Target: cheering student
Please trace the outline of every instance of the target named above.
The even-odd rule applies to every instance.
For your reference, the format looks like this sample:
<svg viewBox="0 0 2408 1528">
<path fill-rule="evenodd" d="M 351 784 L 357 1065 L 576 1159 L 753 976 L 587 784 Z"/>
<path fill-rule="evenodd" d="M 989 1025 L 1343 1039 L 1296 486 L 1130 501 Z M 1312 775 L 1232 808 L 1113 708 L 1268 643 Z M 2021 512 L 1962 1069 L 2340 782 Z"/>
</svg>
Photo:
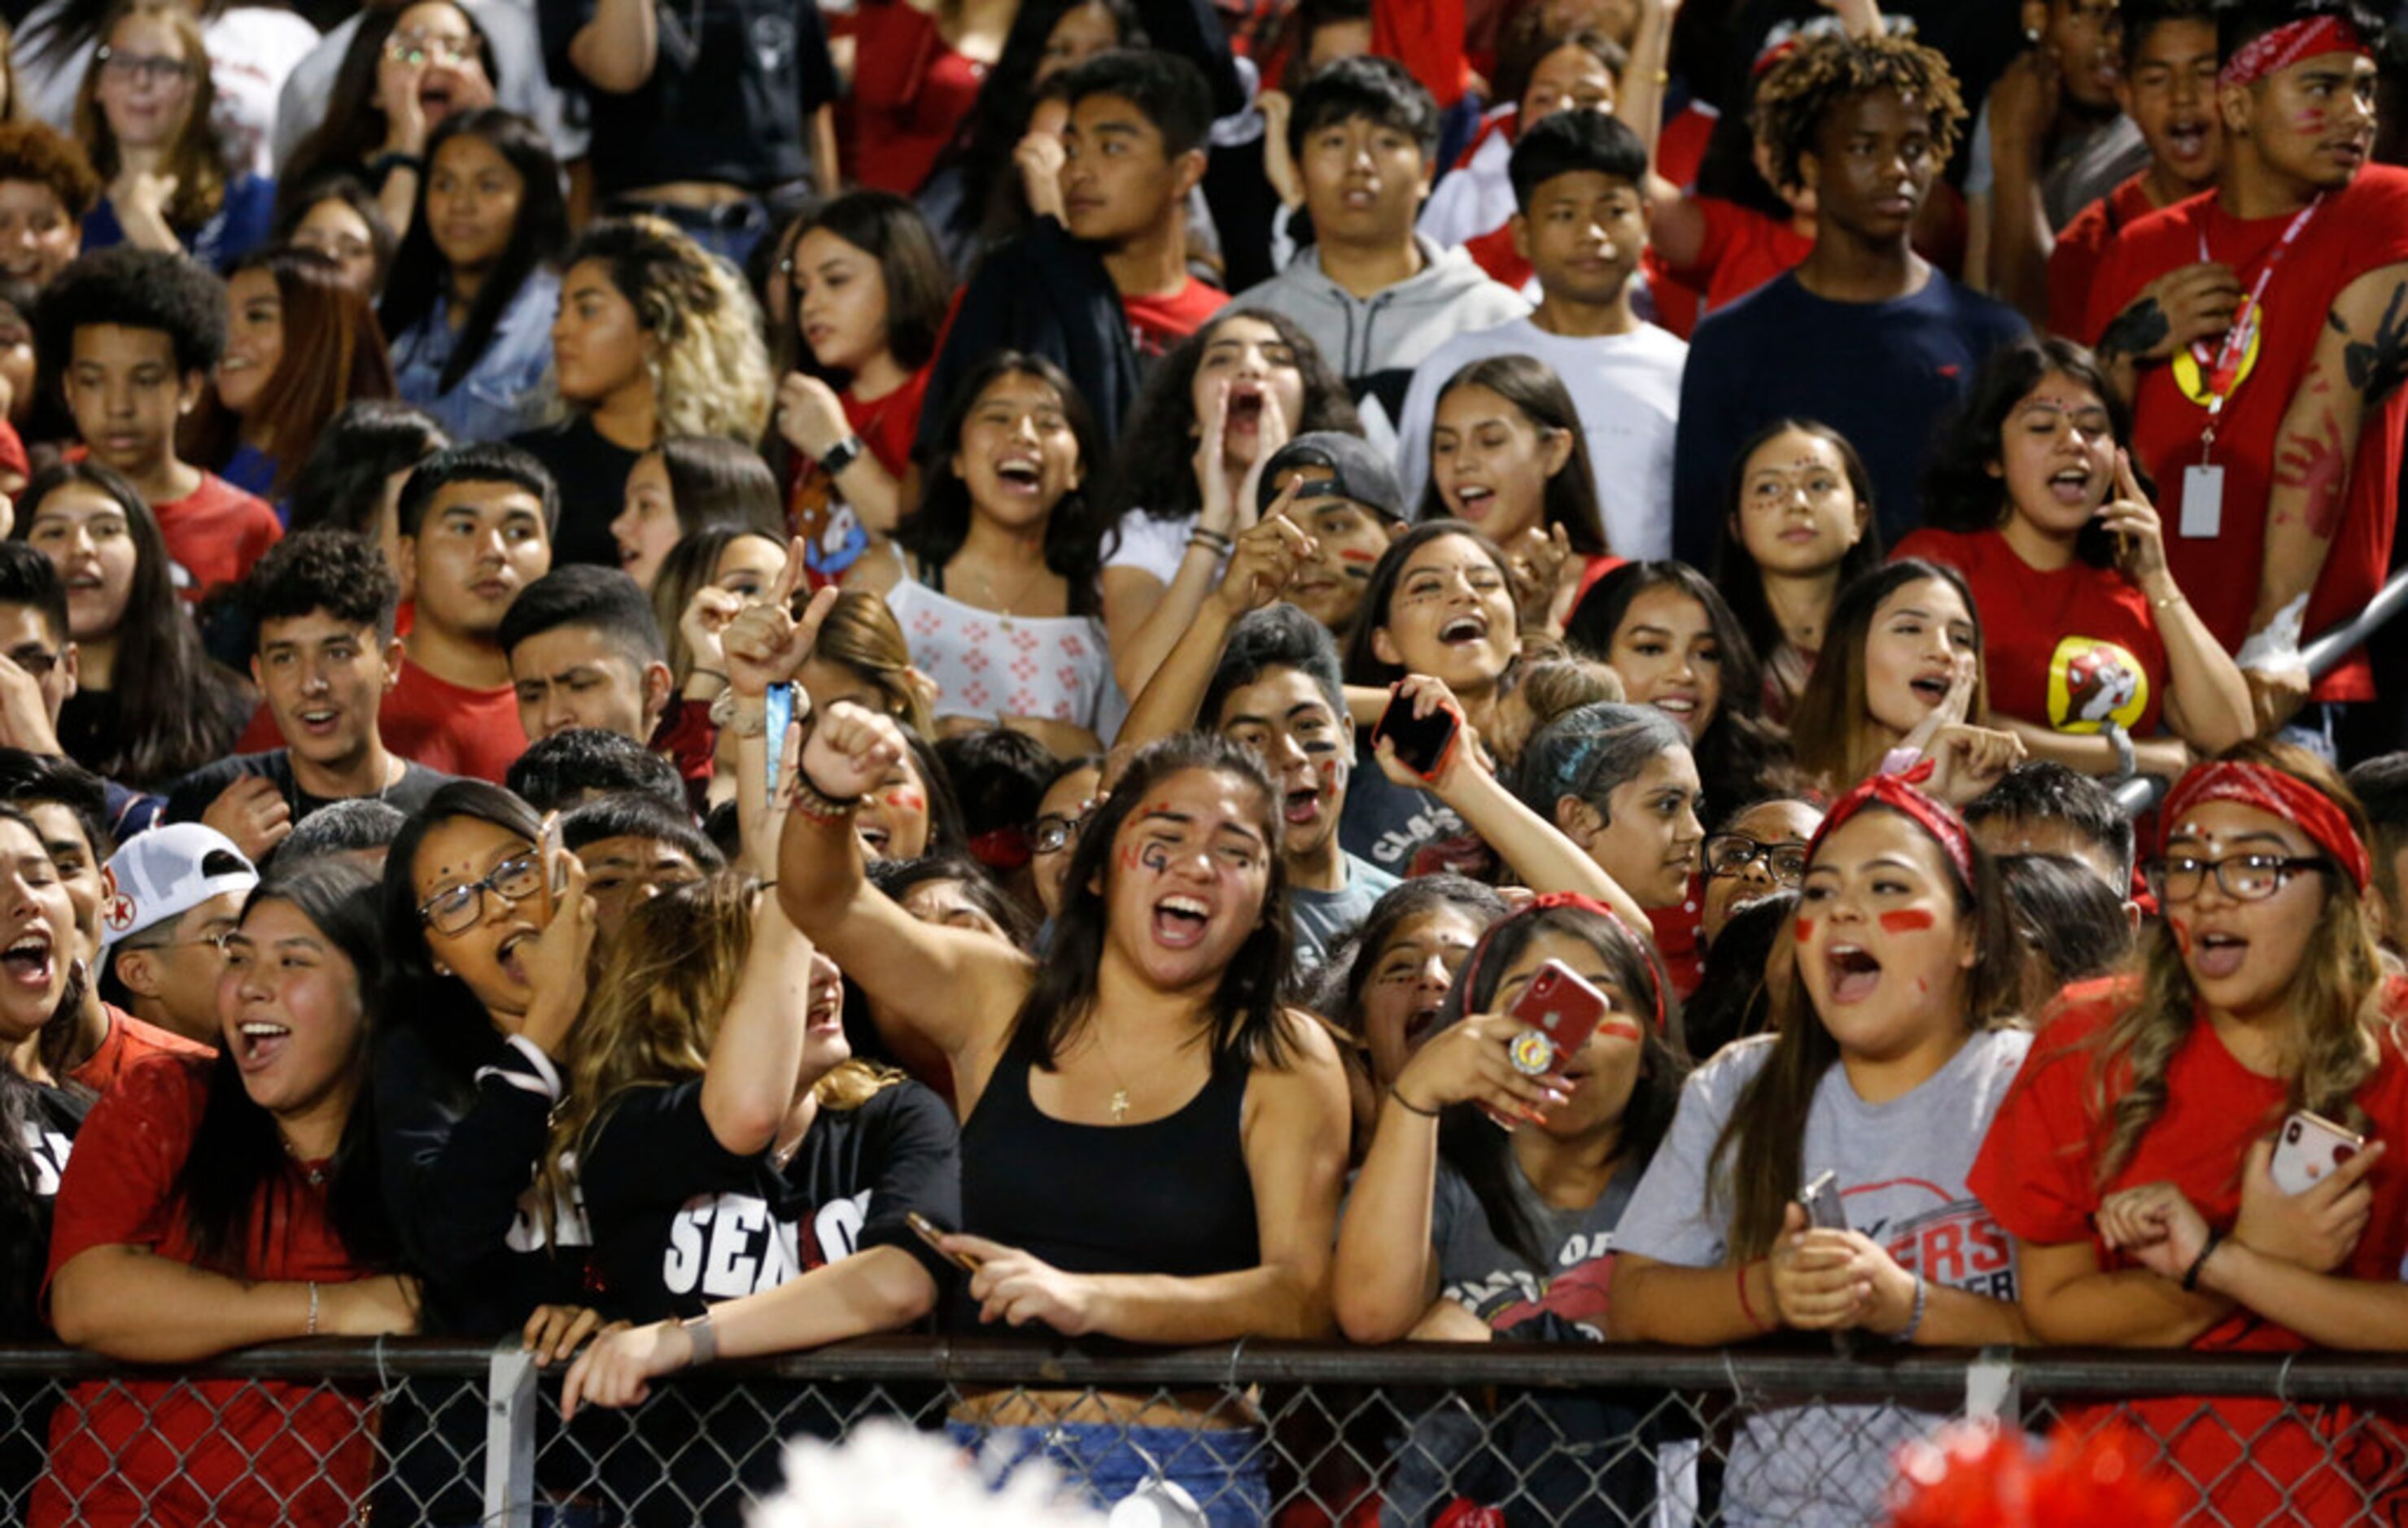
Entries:
<svg viewBox="0 0 2408 1528">
<path fill-rule="evenodd" d="M 1061 80 L 1069 113 L 1063 134 L 1062 218 L 1039 217 L 1025 233 L 990 250 L 960 295 L 928 378 L 928 396 L 952 399 L 967 377 L 996 350 L 1016 350 L 1043 357 L 1063 370 L 1095 411 L 1105 441 L 1120 438 L 1140 386 L 1145 363 L 1170 350 L 1228 301 L 1226 295 L 1191 276 L 1186 266 L 1187 197 L 1204 177 L 1213 103 L 1211 86 L 1193 63 L 1166 52 L 1140 50 L 1103 53 L 1068 73 Z M 922 409 L 918 454 L 941 451 L 940 413 Z"/>
<path fill-rule="evenodd" d="M 1699 906 L 1698 940 L 1708 950 L 1737 912 L 1755 904 L 1798 889 L 1802 877 L 1808 844 L 1825 818 L 1820 807 L 1801 794 L 1768 796 L 1742 807 L 1720 820 L 1705 840 L 1701 851 L 1702 893 Z"/>
<path fill-rule="evenodd" d="M 1770 145 L 1775 183 L 1811 188 L 1817 202 L 1815 244 L 1803 264 L 1698 324 L 1683 382 L 1675 462 L 1673 555 L 1697 566 L 1710 561 L 1730 465 L 1742 443 L 1775 418 L 1819 418 L 1846 436 L 1866 457 L 1884 537 L 1892 541 L 1922 521 L 1916 482 L 1932 423 L 1962 394 L 1986 353 L 2026 328 L 2014 312 L 1959 286 L 1914 251 L 1910 236 L 1919 212 L 1957 142 L 1964 113 L 1956 79 L 1942 55 L 1921 43 L 1885 35 L 1857 38 L 1818 37 L 1805 43 L 1759 93 L 1758 109 Z M 1806 356 L 1848 357 L 1848 386 L 1835 389 L 1824 368 L 1798 364 Z"/>
<path fill-rule="evenodd" d="M 1785 724 L 1815 664 L 1840 589 L 1882 563 L 1881 538 L 1873 517 L 1870 478 L 1855 447 L 1830 427 L 1807 420 L 1778 420 L 1761 428 L 1735 455 L 1713 575 L 1742 632 L 1761 662 L 1765 716 Z"/>
<path fill-rule="evenodd" d="M 1388 1085 L 1398 1076 L 1413 1050 L 1435 1033 L 1444 1000 L 1464 961 L 1486 929 L 1508 911 L 1501 895 L 1482 883 L 1448 872 L 1402 879 L 1378 901 L 1353 932 L 1331 950 L 1312 986 L 1313 1010 L 1323 1015 L 1345 1042 L 1354 1131 L 1349 1161 L 1359 1166 Z"/>
<path fill-rule="evenodd" d="M 684 538 L 716 525 L 738 526 L 782 547 L 783 521 L 776 480 L 757 452 L 728 439 L 704 436 L 674 436 L 641 455 L 628 473 L 623 509 L 609 527 L 619 550 L 619 566 L 649 594 L 670 551 Z"/>
<path fill-rule="evenodd" d="M 1952 810 L 1896 778 L 1880 776 L 1839 799 L 1810 846 L 1797 916 L 1773 954 L 1770 981 L 1776 1033 L 1728 1046 L 1690 1078 L 1670 1130 L 1616 1227 L 1617 1266 L 1608 1321 L 1616 1338 L 1713 1347 L 1749 1341 L 1782 1330 L 1859 1334 L 1902 1344 L 1958 1347 L 2028 1341 L 2004 1235 L 1971 1178 L 1977 1151 L 2031 1041 L 2028 1033 L 1994 1025 L 2014 995 L 2009 926 L 1991 866 Z M 1726 1483 L 1728 1506 L 1750 1517 L 1805 1513 L 1832 1521 L 1863 1521 L 1880 1510 L 1896 1449 L 1931 1421 L 1898 1407 L 1795 1406 L 1756 1410 L 1734 1439 Z M 1799 1196 L 1824 1174 L 1845 1222 L 1838 1228 L 1812 1227 Z"/>
<path fill-rule="evenodd" d="M 78 936 L 76 914 L 34 822 L 13 804 L 0 808 L 0 928 L 10 947 L 40 951 L 36 981 L 12 982 L 0 999 L 0 1335 L 13 1342 L 41 1338 L 48 1331 L 41 1295 L 58 1187 L 76 1136 L 92 1105 L 92 1093 L 50 1070 L 39 1039 L 64 1007 L 77 1000 L 71 973 Z"/>
<path fill-rule="evenodd" d="M 418 1279 L 395 1272 L 399 1252 L 378 1190 L 373 1129 L 366 1104 L 370 1033 L 386 995 L 374 883 L 355 867 L 317 863 L 261 885 L 227 942 L 227 975 L 220 986 L 220 1051 L 215 1061 L 167 1057 L 140 1065 L 92 1111 L 62 1182 L 50 1255 L 50 1307 L 63 1339 L 126 1362 L 187 1365 L 252 1344 L 322 1335 L 359 1337 L 413 1334 L 421 1326 Z M 377 1465 L 371 1400 L 330 1385 L 255 1380 L 107 1380 L 79 1386 L 52 1417 L 49 1463 L 30 1514 L 36 1523 L 179 1521 L 345 1521 L 358 1512 Z"/>
<path fill-rule="evenodd" d="M 1394 449 L 1412 373 L 1446 339 L 1523 317 L 1528 306 L 1510 289 L 1488 278 L 1460 248 L 1446 249 L 1415 232 L 1415 218 L 1429 193 L 1440 131 L 1439 108 L 1428 91 L 1392 58 L 1341 58 L 1316 71 L 1296 98 L 1286 127 L 1287 144 L 1302 179 L 1317 242 L 1280 274 L 1239 294 L 1239 306 L 1284 313 L 1301 325 L 1342 378 L 1364 416 L 1365 435 L 1383 450 Z"/>
<path fill-rule="evenodd" d="M 1930 525 L 1904 538 L 1893 554 L 1956 567 L 1986 618 L 1985 678 L 1994 718 L 2040 759 L 2053 758 L 2092 775 L 2179 777 L 2193 751 L 2212 753 L 2250 735 L 2255 726 L 2247 684 L 2168 572 L 2163 526 L 2124 450 L 2129 413 L 2090 355 L 2067 340 L 2019 340 L 1994 353 L 1933 459 L 1925 492 Z"/>
<path fill-rule="evenodd" d="M 2023 1308 L 2034 1333 L 2048 1343 L 2285 1354 L 2311 1347 L 2392 1349 L 2405 1343 L 2398 1274 L 2408 1247 L 2408 1180 L 2399 1146 L 2408 1129 L 2408 1057 L 2401 1029 L 2408 989 L 2383 972 L 2365 892 L 2372 875 L 2362 812 L 2332 768 L 2300 749 L 2251 741 L 2185 775 L 2163 805 L 2164 852 L 2147 870 L 2164 917 L 2144 928 L 2138 977 L 2076 986 L 2065 993 L 1985 1145 L 1971 1182 L 2014 1238 Z M 2232 1521 L 2355 1520 L 2366 1487 L 2335 1459 L 2326 1435 L 2377 1424 L 2344 1408 L 2308 1418 L 2272 1400 L 2172 1398 L 2123 1403 L 2115 1412 L 2160 1438 L 2191 1507 Z M 2301 1194 L 2276 1186 L 2272 1163 L 2301 1109 L 2372 1138 Z M 2079 1431 L 2097 1416 L 2086 1408 L 2060 1420 Z"/>
<path fill-rule="evenodd" d="M 2165 515 L 2179 530 L 2166 549 L 2170 572 L 2249 680 L 2260 731 L 2283 726 L 2310 697 L 2328 705 L 2372 698 L 2372 673 L 2359 652 L 2311 686 L 2297 655 L 2299 641 L 2361 611 L 2384 579 L 2390 559 L 2408 397 L 2399 390 L 2408 319 L 2408 170 L 2372 164 L 2378 27 L 2348 0 L 2247 0 L 2218 12 L 2218 98 L 2229 136 L 2216 194 L 2182 203 L 2128 227 L 2095 288 L 2091 327 L 2103 361 L 2135 404 L 2134 458 L 2169 493 Z"/>
<path fill-rule="evenodd" d="M 2115 87 L 2118 101 L 2147 144 L 2151 162 L 2060 226 L 2047 256 L 2047 328 L 2065 338 L 2086 338 L 2086 313 L 2102 266 L 2126 228 L 2150 213 L 2215 188 L 2224 151 L 2224 128 L 2217 97 L 2218 51 L 2216 24 L 2209 0 L 2121 0 L 2115 19 L 2122 35 L 2122 69 Z M 2220 273 L 2219 288 L 2238 296 L 2228 271 Z"/>
<path fill-rule="evenodd" d="M 2021 740 L 1989 725 L 1983 623 L 1963 578 L 1952 567 L 1904 558 L 1870 572 L 1845 587 L 1834 606 L 1824 649 L 1790 721 L 1797 764 L 1810 783 L 1828 793 L 1841 793 L 1876 774 L 1904 775 L 1928 761 L 1936 772 L 1926 779 L 1929 793 L 1956 806 L 1981 793 L 2025 756 Z"/>
<path fill-rule="evenodd" d="M 1371 571 L 1390 542 L 1406 531 L 1408 523 L 1402 493 L 1386 460 L 1357 435 L 1316 430 L 1299 434 L 1269 457 L 1257 485 L 1257 512 L 1283 514 L 1305 533 L 1309 544 L 1281 597 L 1320 621 L 1342 645 L 1350 638 Z"/>
<path fill-rule="evenodd" d="M 229 837 L 255 861 L 264 861 L 301 821 L 337 801 L 370 797 L 412 812 L 447 778 L 386 749 L 379 708 L 400 679 L 403 644 L 393 635 L 397 586 L 373 543 L 345 532 L 324 527 L 294 533 L 264 557 L 244 587 L 244 601 L 256 633 L 251 672 L 283 747 L 221 759 L 182 778 L 168 793 L 165 821 L 206 822 Z"/>
<path fill-rule="evenodd" d="M 1670 555 L 1673 447 L 1685 344 L 1633 312 L 1631 280 L 1647 245 L 1646 150 L 1627 126 L 1596 110 L 1569 110 L 1526 124 L 1512 152 L 1515 207 L 1510 226 L 1516 250 L 1526 252 L 1542 294 L 1530 316 L 1449 339 L 1421 361 L 1403 406 L 1398 461 L 1410 493 L 1431 474 L 1430 431 L 1440 395 L 1469 363 L 1505 355 L 1532 357 L 1553 370 L 1574 404 L 1601 502 L 1602 542 L 1623 557 L 1651 559 Z M 1486 526 L 1501 544 L 1511 537 Z"/>
<path fill-rule="evenodd" d="M 113 893 L 99 923 L 103 945 L 92 975 L 104 994 L 145 1023 L 212 1050 L 220 1043 L 217 989 L 224 968 L 223 943 L 260 876 L 230 838 L 203 823 L 170 823 L 136 835 L 110 857 L 102 874 Z"/>
</svg>

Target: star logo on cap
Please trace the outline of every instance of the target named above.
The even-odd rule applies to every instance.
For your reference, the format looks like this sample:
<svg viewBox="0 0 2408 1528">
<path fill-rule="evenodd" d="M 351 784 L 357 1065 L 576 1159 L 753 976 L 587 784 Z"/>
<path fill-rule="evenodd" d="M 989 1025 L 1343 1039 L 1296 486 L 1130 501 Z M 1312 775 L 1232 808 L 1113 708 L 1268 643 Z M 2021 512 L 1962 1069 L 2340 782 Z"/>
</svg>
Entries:
<svg viewBox="0 0 2408 1528">
<path fill-rule="evenodd" d="M 136 908 L 133 899 L 121 893 L 111 900 L 107 908 L 106 918 L 110 930 L 121 932 L 131 928 L 136 915 Z"/>
</svg>

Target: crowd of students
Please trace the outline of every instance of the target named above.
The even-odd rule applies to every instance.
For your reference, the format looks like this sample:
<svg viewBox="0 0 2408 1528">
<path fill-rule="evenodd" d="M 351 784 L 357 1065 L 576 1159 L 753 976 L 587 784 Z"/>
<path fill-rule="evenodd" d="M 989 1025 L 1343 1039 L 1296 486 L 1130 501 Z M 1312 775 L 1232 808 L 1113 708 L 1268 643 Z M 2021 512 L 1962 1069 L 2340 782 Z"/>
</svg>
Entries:
<svg viewBox="0 0 2408 1528">
<path fill-rule="evenodd" d="M 2310 640 L 2363 609 L 2392 567 L 2408 390 L 2408 172 L 2386 163 L 2384 20 L 2345 0 L 1555 0 L 423 1 L 349 6 L 43 0 L 0 49 L 0 1333 L 168 1367 L 294 1336 L 516 1334 L 561 1380 L 564 1425 L 646 1427 L 653 1392 L 715 1362 L 906 1329 L 1189 1345 L 1248 1339 L 2079 1344 L 2247 1352 L 2408 1347 L 2407 769 L 2398 687 Z M 381 1450 L 435 1521 L 478 1515 L 409 1439 L 461 1429 L 327 1387 L 145 1374 L 74 1389 L 5 1446 L 0 1497 L 37 1522 L 344 1521 L 378 1501 Z M 957 1394 L 946 1424 L 992 1459 L 1054 1458 L 1101 1499 L 1177 1485 L 1225 1523 L 1274 1511 L 1254 1419 L 1222 1396 L 1017 1388 Z M 2224 1521 L 2357 1521 L 2408 1498 L 2408 1443 L 2382 1411 L 2150 1398 L 2131 1407 Z M 1405 1521 L 1501 1503 L 1640 1516 L 1684 1492 L 1688 1439 L 1616 1400 L 1540 1416 L 1628 1447 L 1601 1475 L 1518 1438 L 1519 1482 L 1486 1479 L 1456 1418 L 1408 1417 L 1366 1485 Z M 1921 1414 L 1765 1398 L 1704 1486 L 1737 1521 L 1866 1521 Z M 712 1424 L 723 1464 L 626 1448 L 598 1467 L 631 1521 L 728 1517 L 775 1462 L 766 1410 Z M 2270 1143 L 2309 1113 L 2358 1139 L 2311 1189 L 2284 1192 Z M 1525 1001 L 1578 978 L 1604 1009 L 1577 1048 L 1535 1045 Z M 2116 788 L 2145 777 L 2171 793 L 2136 822 Z"/>
</svg>

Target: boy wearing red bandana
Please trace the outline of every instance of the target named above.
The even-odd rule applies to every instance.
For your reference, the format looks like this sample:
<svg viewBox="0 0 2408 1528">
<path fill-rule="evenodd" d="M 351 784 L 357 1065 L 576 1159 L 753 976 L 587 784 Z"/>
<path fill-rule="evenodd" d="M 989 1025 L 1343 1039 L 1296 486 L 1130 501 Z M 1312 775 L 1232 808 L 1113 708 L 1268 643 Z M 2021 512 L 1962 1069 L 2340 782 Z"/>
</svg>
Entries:
<svg viewBox="0 0 2408 1528">
<path fill-rule="evenodd" d="M 2220 13 L 2217 100 L 2228 138 L 2221 187 L 2132 223 L 2118 242 L 2097 289 L 2088 326 L 2111 372 L 2135 401 L 2134 453 L 2158 483 L 2173 574 L 2210 627 L 2240 658 L 2264 733 L 2281 728 L 2312 695 L 2296 645 L 2362 609 L 2388 570 L 2408 397 L 2399 387 L 2408 364 L 2408 171 L 2372 164 L 2377 23 L 2347 0 L 2255 0 Z M 2372 676 L 2361 652 L 2315 683 L 2314 699 L 2329 703 L 2372 699 Z"/>
</svg>

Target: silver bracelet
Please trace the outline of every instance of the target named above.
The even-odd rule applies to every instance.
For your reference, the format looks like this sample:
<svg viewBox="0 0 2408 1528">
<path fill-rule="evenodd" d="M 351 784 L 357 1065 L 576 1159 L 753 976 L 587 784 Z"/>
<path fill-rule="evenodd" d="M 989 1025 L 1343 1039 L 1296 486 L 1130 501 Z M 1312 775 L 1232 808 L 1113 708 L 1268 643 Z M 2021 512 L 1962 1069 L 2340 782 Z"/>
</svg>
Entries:
<svg viewBox="0 0 2408 1528">
<path fill-rule="evenodd" d="M 688 1333 L 692 1349 L 691 1366 L 701 1366 L 714 1363 L 718 1355 L 718 1338 L 709 1311 L 685 1319 L 679 1323 Z"/>
<path fill-rule="evenodd" d="M 767 710 L 766 697 L 741 697 L 731 687 L 722 690 L 710 705 L 710 719 L 714 726 L 739 738 L 760 737 L 766 735 L 767 728 Z"/>
<path fill-rule="evenodd" d="M 1914 1343 L 1925 1315 L 1928 1286 L 1928 1279 L 1918 1272 L 1915 1277 L 1915 1286 L 1910 1319 L 1903 1328 L 1892 1336 L 1891 1341 L 1903 1345 Z"/>
<path fill-rule="evenodd" d="M 308 1298 L 308 1315 L 305 1329 L 305 1336 L 315 1336 L 319 1332 L 321 1310 L 321 1286 L 315 1281 L 309 1281 L 307 1286 Z"/>
</svg>

